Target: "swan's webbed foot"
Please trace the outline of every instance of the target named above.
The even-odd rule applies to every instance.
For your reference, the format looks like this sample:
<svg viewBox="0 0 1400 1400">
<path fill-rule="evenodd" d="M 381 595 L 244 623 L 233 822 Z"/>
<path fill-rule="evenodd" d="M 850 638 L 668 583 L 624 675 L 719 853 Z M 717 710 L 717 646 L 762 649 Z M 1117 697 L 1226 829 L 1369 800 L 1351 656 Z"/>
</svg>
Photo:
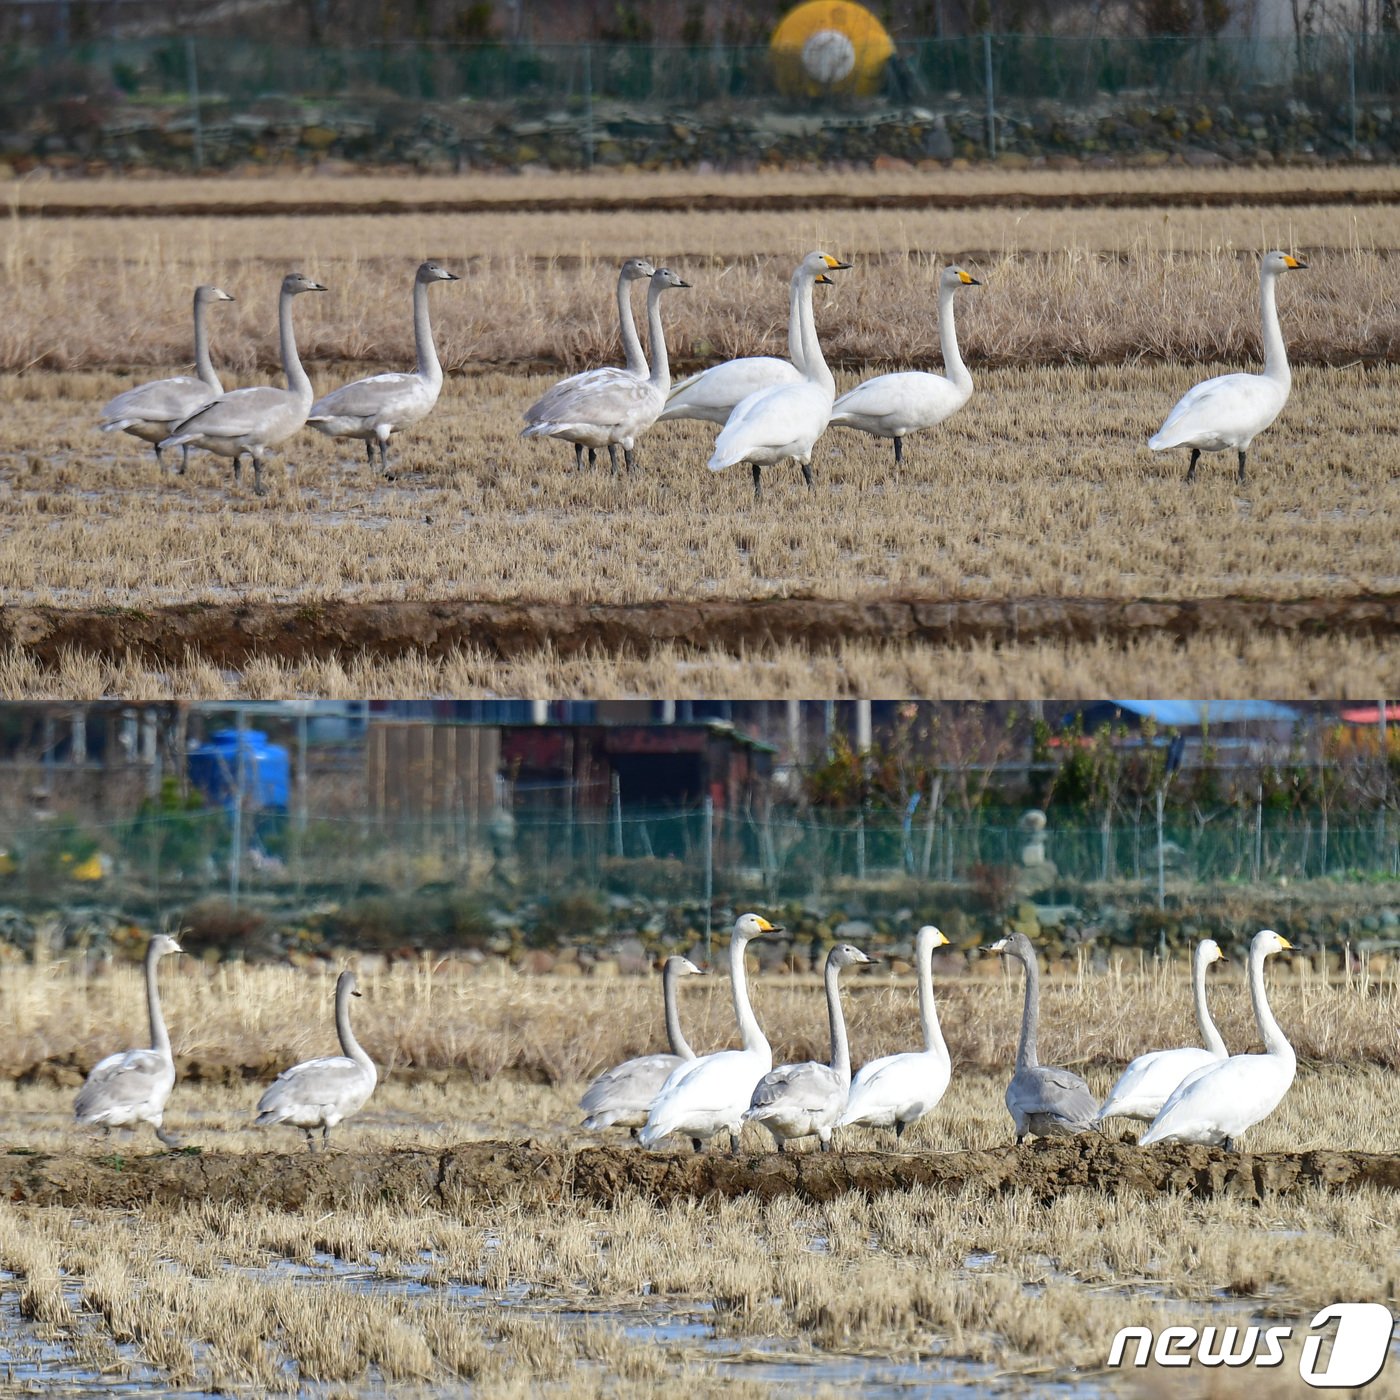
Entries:
<svg viewBox="0 0 1400 1400">
<path fill-rule="evenodd" d="M 1244 485 L 1246 481 L 1246 451 L 1242 449 L 1238 451 L 1238 484 Z"/>
<path fill-rule="evenodd" d="M 902 465 L 903 457 L 903 440 L 901 436 L 897 436 L 893 439 L 895 463 L 897 467 Z"/>
<path fill-rule="evenodd" d="M 173 1150 L 181 1148 L 181 1142 L 175 1135 L 166 1131 L 161 1124 L 155 1124 L 154 1129 L 157 1137 L 164 1145 Z"/>
<path fill-rule="evenodd" d="M 1187 475 L 1185 479 L 1189 483 L 1194 482 L 1198 463 L 1201 455 L 1200 448 L 1193 448 Z"/>
<path fill-rule="evenodd" d="M 754 488 L 755 503 L 761 502 L 762 498 L 762 490 L 761 467 L 756 463 L 752 465 L 752 473 Z"/>
</svg>

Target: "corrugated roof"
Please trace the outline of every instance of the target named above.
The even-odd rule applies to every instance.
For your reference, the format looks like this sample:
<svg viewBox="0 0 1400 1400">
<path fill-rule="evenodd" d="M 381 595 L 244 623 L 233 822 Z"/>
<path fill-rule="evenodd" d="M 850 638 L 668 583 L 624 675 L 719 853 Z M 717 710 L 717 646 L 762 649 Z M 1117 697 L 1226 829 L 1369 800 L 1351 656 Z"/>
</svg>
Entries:
<svg viewBox="0 0 1400 1400">
<path fill-rule="evenodd" d="M 1114 699 L 1111 703 L 1130 713 L 1153 718 L 1158 724 L 1178 728 L 1196 728 L 1208 723 L 1216 725 L 1254 722 L 1291 723 L 1300 719 L 1299 711 L 1282 703 L 1263 700 L 1126 700 Z"/>
</svg>

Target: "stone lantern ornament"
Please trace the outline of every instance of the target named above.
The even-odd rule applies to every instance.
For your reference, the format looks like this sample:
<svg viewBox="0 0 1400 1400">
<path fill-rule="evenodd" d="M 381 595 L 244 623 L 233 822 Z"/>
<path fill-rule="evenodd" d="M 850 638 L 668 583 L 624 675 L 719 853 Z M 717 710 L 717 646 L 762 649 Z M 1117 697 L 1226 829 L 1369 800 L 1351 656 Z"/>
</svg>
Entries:
<svg viewBox="0 0 1400 1400">
<path fill-rule="evenodd" d="M 876 17 L 862 6 L 838 0 L 808 0 L 783 16 L 769 43 L 777 88 L 787 97 L 870 96 L 879 91 L 886 63 L 895 53 L 892 39 Z"/>
</svg>

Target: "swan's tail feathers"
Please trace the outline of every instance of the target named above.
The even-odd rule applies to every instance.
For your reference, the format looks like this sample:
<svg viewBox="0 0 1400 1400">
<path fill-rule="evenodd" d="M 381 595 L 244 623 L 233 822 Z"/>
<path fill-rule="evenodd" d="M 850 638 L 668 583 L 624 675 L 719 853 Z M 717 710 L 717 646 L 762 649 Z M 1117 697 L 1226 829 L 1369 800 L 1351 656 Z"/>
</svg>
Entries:
<svg viewBox="0 0 1400 1400">
<path fill-rule="evenodd" d="M 640 1131 L 638 1139 L 641 1145 L 646 1148 L 651 1149 L 667 1135 L 660 1125 L 649 1121 Z"/>
<path fill-rule="evenodd" d="M 120 418 L 103 422 L 100 426 L 100 431 L 105 432 L 109 432 L 117 430 L 124 430 L 137 420 L 126 418 Z"/>
<path fill-rule="evenodd" d="M 721 471 L 744 460 L 742 451 L 737 452 L 732 449 L 723 449 L 717 445 L 715 451 L 707 463 L 708 468 L 713 472 Z"/>
<path fill-rule="evenodd" d="M 1149 448 L 1154 451 L 1160 451 L 1180 445 L 1173 440 L 1169 440 L 1168 435 L 1164 429 L 1155 434 L 1148 442 Z"/>
<path fill-rule="evenodd" d="M 181 434 L 177 433 L 162 440 L 158 445 L 163 450 L 169 448 L 181 446 L 195 441 L 198 434 Z"/>
</svg>

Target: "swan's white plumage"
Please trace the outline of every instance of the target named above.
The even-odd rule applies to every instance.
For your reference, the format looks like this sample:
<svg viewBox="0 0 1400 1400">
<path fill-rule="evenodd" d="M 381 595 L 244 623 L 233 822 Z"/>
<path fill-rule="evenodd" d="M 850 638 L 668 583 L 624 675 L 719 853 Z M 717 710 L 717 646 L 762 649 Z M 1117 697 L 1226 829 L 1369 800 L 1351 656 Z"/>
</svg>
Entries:
<svg viewBox="0 0 1400 1400">
<path fill-rule="evenodd" d="M 915 953 L 919 988 L 919 1006 L 925 1042 L 924 1051 L 893 1054 L 865 1063 L 852 1080 L 846 1106 L 837 1126 L 855 1125 L 895 1128 L 897 1137 L 935 1108 L 946 1092 L 951 1079 L 951 1061 L 938 1019 L 932 988 L 932 959 L 935 949 L 948 945 L 948 939 L 933 925 L 925 925 L 917 932 Z"/>
<path fill-rule="evenodd" d="M 1238 1054 L 1195 1072 L 1177 1087 L 1140 1141 L 1143 1146 L 1167 1140 L 1230 1146 L 1239 1135 L 1271 1114 L 1291 1087 L 1296 1071 L 1296 1055 L 1272 1014 L 1265 989 L 1263 968 L 1266 958 L 1293 946 L 1273 930 L 1261 930 L 1252 940 L 1249 958 L 1250 993 L 1256 1021 L 1266 1047 L 1265 1054 Z"/>
<path fill-rule="evenodd" d="M 1151 1123 L 1177 1087 L 1189 1076 L 1226 1058 L 1228 1052 L 1210 1016 L 1205 994 L 1206 971 L 1211 963 L 1223 960 L 1224 955 L 1214 939 L 1204 939 L 1193 954 L 1192 981 L 1198 1024 L 1205 1046 L 1176 1048 L 1150 1052 L 1135 1058 L 1115 1083 L 1097 1116 L 1100 1122 L 1112 1117 L 1125 1117 Z"/>
<path fill-rule="evenodd" d="M 735 922 L 729 955 L 734 1007 L 741 1034 L 742 1048 L 703 1056 L 673 1072 L 654 1101 L 639 1139 L 644 1147 L 653 1147 L 670 1134 L 678 1133 L 698 1141 L 726 1129 L 731 1137 L 731 1146 L 736 1151 L 743 1118 L 757 1081 L 772 1068 L 772 1050 L 754 1015 L 748 994 L 743 952 L 751 939 L 782 930 L 756 914 L 746 913 Z"/>
<path fill-rule="evenodd" d="M 1179 400 L 1148 444 L 1154 452 L 1184 445 L 1194 449 L 1188 479 L 1193 479 L 1198 453 L 1233 449 L 1238 452 L 1240 481 L 1244 479 L 1245 455 L 1254 438 L 1272 424 L 1286 403 L 1291 387 L 1291 375 L 1277 312 L 1276 283 L 1282 272 L 1305 269 L 1308 265 L 1281 251 L 1272 251 L 1260 261 L 1260 292 L 1265 364 L 1262 374 L 1237 373 L 1213 378 L 1196 385 Z"/>
</svg>

